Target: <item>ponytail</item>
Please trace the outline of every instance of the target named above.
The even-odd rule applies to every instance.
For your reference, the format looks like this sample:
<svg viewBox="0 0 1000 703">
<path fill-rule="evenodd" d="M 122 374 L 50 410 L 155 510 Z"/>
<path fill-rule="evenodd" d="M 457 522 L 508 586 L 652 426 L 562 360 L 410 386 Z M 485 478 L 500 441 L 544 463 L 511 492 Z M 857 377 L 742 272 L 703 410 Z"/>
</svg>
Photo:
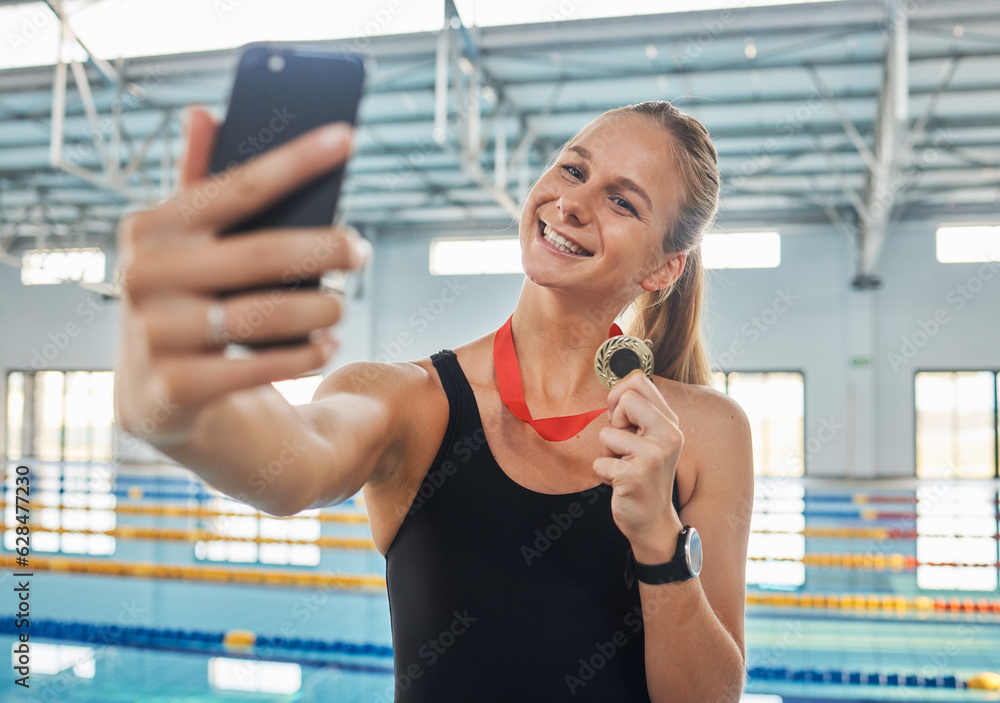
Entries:
<svg viewBox="0 0 1000 703">
<path fill-rule="evenodd" d="M 701 262 L 701 249 L 699 245 L 688 253 L 682 274 L 672 287 L 656 291 L 644 291 L 633 303 L 634 317 L 626 334 L 652 341 L 655 374 L 673 380 L 696 385 L 711 385 L 711 373 L 709 357 L 700 327 L 700 318 L 704 284 L 704 275 Z"/>
</svg>

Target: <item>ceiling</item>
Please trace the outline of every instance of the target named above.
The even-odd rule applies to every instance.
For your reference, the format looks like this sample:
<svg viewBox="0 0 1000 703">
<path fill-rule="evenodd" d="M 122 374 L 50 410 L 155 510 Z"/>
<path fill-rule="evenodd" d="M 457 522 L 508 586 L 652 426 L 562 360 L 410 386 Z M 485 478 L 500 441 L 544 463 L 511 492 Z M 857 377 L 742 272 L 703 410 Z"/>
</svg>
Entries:
<svg viewBox="0 0 1000 703">
<path fill-rule="evenodd" d="M 900 220 L 947 221 L 996 219 L 1000 201 L 1000 5 L 993 0 L 910 0 L 897 6 L 902 29 L 888 21 L 892 10 L 885 1 L 840 2 L 654 15 L 500 27 L 447 30 L 448 113 L 446 142 L 434 141 L 438 33 L 376 37 L 363 47 L 373 61 L 343 200 L 344 219 L 367 232 L 383 234 L 481 232 L 508 227 L 512 209 L 555 150 L 580 127 L 605 109 L 652 98 L 669 99 L 704 122 L 718 147 L 724 180 L 719 226 L 726 228 L 779 227 L 786 223 L 834 223 L 861 250 L 880 234 L 872 204 L 886 205 L 882 237 Z M 170 191 L 179 154 L 182 109 L 194 101 L 224 108 L 237 50 L 125 59 L 115 63 L 119 84 L 105 79 L 93 61 L 84 66 L 105 141 L 114 141 L 112 106 L 120 95 L 120 150 L 102 160 L 78 87 L 70 73 L 66 95 L 62 159 L 88 171 L 71 173 L 51 165 L 54 68 L 50 66 L 0 71 L 0 243 L 10 256 L 27 249 L 90 246 L 113 250 L 115 224 L 124 209 L 154 203 Z M 106 170 L 115 163 L 130 175 L 113 184 Z M 327 43 L 351 49 L 352 40 Z M 469 71 L 479 83 L 469 89 Z"/>
</svg>

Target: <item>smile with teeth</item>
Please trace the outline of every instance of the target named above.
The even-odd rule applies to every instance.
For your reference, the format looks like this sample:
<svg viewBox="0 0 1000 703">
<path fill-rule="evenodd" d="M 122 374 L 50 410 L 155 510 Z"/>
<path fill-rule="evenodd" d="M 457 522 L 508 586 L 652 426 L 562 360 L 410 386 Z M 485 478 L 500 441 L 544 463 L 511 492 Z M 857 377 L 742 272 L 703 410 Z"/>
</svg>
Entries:
<svg viewBox="0 0 1000 703">
<path fill-rule="evenodd" d="M 593 253 L 583 249 L 567 239 L 552 230 L 548 224 L 543 223 L 542 233 L 542 237 L 549 243 L 557 249 L 564 252 L 587 257 L 593 256 Z"/>
</svg>

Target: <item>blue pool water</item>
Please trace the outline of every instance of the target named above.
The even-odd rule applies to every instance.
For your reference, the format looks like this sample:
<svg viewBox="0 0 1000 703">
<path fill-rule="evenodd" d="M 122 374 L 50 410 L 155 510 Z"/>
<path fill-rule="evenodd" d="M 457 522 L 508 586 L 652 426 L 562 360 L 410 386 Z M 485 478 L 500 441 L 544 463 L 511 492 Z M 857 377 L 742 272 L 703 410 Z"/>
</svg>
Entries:
<svg viewBox="0 0 1000 703">
<path fill-rule="evenodd" d="M 101 632 L 174 631 L 157 645 L 121 646 L 121 637 L 88 642 L 38 637 L 33 639 L 31 690 L 16 688 L 10 668 L 0 686 L 2 701 L 392 701 L 389 613 L 385 592 L 214 583 L 38 571 L 31 578 L 31 618 L 57 629 L 71 623 L 110 626 Z M 891 594 L 913 599 L 921 595 L 997 600 L 997 485 L 989 483 L 954 485 L 950 495 L 929 494 L 926 484 L 866 486 L 760 479 L 758 483 L 750 556 L 795 559 L 807 554 L 837 553 L 900 554 L 927 561 L 993 564 L 989 567 L 929 567 L 921 571 L 881 572 L 813 567 L 794 561 L 751 561 L 748 590 L 758 593 Z M 829 683 L 831 673 L 872 675 L 913 675 L 942 682 L 950 676 L 960 683 L 979 671 L 1000 672 L 1000 613 L 909 611 L 902 612 L 748 605 L 746 624 L 749 668 L 748 701 L 1000 701 L 1000 693 L 944 688 Z M 210 490 L 185 473 L 156 477 L 92 467 L 38 466 L 35 470 L 33 558 L 66 558 L 286 571 L 384 575 L 384 559 L 372 550 L 263 548 L 251 554 L 223 544 L 197 546 L 185 541 L 114 538 L 101 535 L 42 534 L 57 528 L 91 530 L 139 526 L 312 539 L 318 536 L 368 537 L 367 524 L 305 521 L 293 527 L 256 522 L 255 516 L 225 518 L 173 517 L 107 512 L 115 506 L 227 507 Z M 195 646 L 193 633 L 216 634 L 237 629 L 299 642 L 299 647 L 269 649 L 263 661 L 251 651 L 235 657 L 213 645 Z M 887 528 L 903 538 L 835 537 L 795 534 L 802 529 L 832 528 Z M 0 571 L 0 611 L 9 622 L 14 612 L 12 571 Z M 7 507 L 4 557 L 11 557 L 13 510 Z M 317 641 L 344 645 L 333 651 L 300 646 Z M 361 505 L 349 504 L 325 512 L 360 513 Z M 238 563 L 205 560 L 205 556 L 249 559 Z M 0 634 L 0 645 L 14 647 L 14 637 Z M 8 467 L 6 502 L 13 501 Z M 61 502 L 67 509 L 41 509 Z"/>
</svg>

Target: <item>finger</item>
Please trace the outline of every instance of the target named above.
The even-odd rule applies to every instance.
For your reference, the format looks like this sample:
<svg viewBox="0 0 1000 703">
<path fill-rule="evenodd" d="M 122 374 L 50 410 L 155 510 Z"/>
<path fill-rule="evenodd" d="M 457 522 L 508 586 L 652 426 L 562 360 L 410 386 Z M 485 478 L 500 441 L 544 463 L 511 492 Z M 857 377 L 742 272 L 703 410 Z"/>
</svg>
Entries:
<svg viewBox="0 0 1000 703">
<path fill-rule="evenodd" d="M 272 284 L 294 285 L 303 281 L 319 278 L 324 271 L 336 269 L 353 269 L 363 265 L 371 254 L 371 245 L 350 229 L 325 227 L 288 230 L 265 230 L 249 235 L 211 240 L 194 250 L 191 246 L 156 250 L 133 260 L 126 274 L 130 294 L 137 299 L 164 289 L 201 295 Z"/>
<path fill-rule="evenodd" d="M 613 457 L 597 457 L 593 463 L 593 471 L 604 483 L 612 485 L 615 479 L 623 469 L 621 459 Z"/>
<path fill-rule="evenodd" d="M 634 426 L 640 434 L 653 434 L 660 435 L 668 421 L 662 412 L 651 404 L 648 398 L 635 391 L 630 391 L 621 396 L 612 414 L 610 425 L 614 428 L 627 429 Z"/>
<path fill-rule="evenodd" d="M 218 123 L 212 115 L 204 108 L 197 106 L 190 106 L 186 114 L 184 141 L 187 145 L 180 164 L 179 173 L 179 186 L 181 190 L 187 189 L 207 175 L 213 146 L 218 127 Z"/>
<path fill-rule="evenodd" d="M 205 404 L 237 390 L 259 386 L 270 382 L 292 378 L 320 368 L 330 359 L 337 345 L 332 339 L 288 348 L 272 349 L 256 352 L 252 357 L 244 359 L 233 359 L 225 357 L 222 353 L 195 356 L 183 355 L 162 359 L 159 364 L 159 372 L 171 402 L 182 406 Z"/>
<path fill-rule="evenodd" d="M 175 296 L 153 300 L 142 309 L 150 349 L 155 353 L 175 353 L 185 351 L 206 351 L 218 348 L 209 337 L 208 308 L 213 302 L 223 306 L 226 337 L 234 343 L 300 338 L 306 336 L 312 331 L 329 327 L 339 321 L 342 315 L 342 304 L 335 296 L 317 291 L 289 291 L 277 290 L 269 293 L 248 294 L 217 301 L 191 296 Z"/>
<path fill-rule="evenodd" d="M 633 457 L 650 454 L 658 450 L 648 437 L 641 436 L 627 430 L 610 427 L 604 427 L 600 432 L 599 437 L 602 445 L 616 457 Z"/>
<path fill-rule="evenodd" d="M 204 179 L 182 193 L 163 209 L 162 227 L 167 230 L 178 227 L 219 231 L 265 209 L 285 196 L 346 161 L 349 155 L 353 131 L 349 124 L 340 122 L 314 129 L 277 148 L 263 153 L 242 164 Z"/>
<path fill-rule="evenodd" d="M 665 415 L 676 423 L 678 419 L 676 415 L 652 380 L 640 371 L 634 370 L 614 386 L 609 393 L 608 402 L 609 410 L 613 410 L 622 395 L 630 391 L 635 391 L 647 399 Z"/>
</svg>

